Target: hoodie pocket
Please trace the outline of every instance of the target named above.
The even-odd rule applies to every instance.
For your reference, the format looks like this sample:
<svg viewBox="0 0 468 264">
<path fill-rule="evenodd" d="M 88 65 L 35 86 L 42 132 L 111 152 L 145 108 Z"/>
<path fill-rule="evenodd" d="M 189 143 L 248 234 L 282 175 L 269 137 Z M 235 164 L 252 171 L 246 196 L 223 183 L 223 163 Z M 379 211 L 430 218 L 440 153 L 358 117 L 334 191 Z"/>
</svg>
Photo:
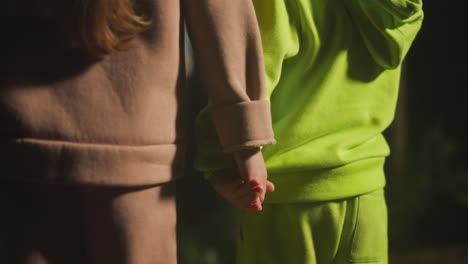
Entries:
<svg viewBox="0 0 468 264">
<path fill-rule="evenodd" d="M 385 263 L 387 256 L 387 210 L 383 190 L 378 191 L 363 195 L 358 197 L 358 205 L 356 215 L 355 227 L 353 232 L 349 259 L 351 263 L 380 263 L 381 261 Z"/>
</svg>

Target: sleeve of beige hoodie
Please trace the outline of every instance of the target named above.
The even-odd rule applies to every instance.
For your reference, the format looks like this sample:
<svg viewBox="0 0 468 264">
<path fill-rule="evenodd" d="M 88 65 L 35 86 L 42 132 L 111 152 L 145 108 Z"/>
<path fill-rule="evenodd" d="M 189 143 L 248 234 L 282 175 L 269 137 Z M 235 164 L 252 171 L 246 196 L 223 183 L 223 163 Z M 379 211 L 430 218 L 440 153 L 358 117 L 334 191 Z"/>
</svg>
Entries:
<svg viewBox="0 0 468 264">
<path fill-rule="evenodd" d="M 208 94 L 212 120 L 224 153 L 229 153 L 247 148 L 275 144 L 272 127 L 269 101 L 265 100 L 266 94 L 262 48 L 258 26 L 253 5 L 251 0 L 183 0 L 187 27 L 194 50 L 197 65 Z"/>
</svg>

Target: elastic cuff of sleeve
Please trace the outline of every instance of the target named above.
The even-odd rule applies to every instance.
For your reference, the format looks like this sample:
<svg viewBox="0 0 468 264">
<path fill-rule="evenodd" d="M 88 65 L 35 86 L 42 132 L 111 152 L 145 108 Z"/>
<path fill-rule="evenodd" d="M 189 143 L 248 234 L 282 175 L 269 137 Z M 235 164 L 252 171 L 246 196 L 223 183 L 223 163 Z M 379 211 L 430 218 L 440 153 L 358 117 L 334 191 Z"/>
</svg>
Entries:
<svg viewBox="0 0 468 264">
<path fill-rule="evenodd" d="M 231 153 L 239 150 L 275 144 L 271 118 L 270 105 L 269 101 L 265 100 L 258 100 L 256 101 L 252 101 L 239 103 L 232 105 L 217 107 L 213 107 L 212 116 L 224 153 Z"/>
</svg>

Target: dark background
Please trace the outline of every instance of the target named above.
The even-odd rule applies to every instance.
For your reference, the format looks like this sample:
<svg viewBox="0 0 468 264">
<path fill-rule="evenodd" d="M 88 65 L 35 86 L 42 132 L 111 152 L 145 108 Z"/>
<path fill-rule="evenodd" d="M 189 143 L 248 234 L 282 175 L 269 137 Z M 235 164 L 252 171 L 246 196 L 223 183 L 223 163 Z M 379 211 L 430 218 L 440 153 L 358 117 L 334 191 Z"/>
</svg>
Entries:
<svg viewBox="0 0 468 264">
<path fill-rule="evenodd" d="M 455 264 L 468 263 L 468 142 L 467 138 L 468 130 L 468 68 L 467 13 L 462 1 L 434 1 L 426 0 L 424 4 L 425 18 L 422 29 L 408 55 L 405 62 L 400 95 L 395 121 L 385 133 L 393 151 L 386 164 L 387 181 L 386 194 L 389 210 L 389 235 L 391 264 L 421 263 L 428 264 Z M 179 231 L 179 258 L 181 264 L 234 264 L 235 211 L 220 198 L 196 172 L 188 168 L 184 179 L 179 182 Z M 200 95 L 198 78 L 193 75 L 190 85 L 193 114 L 204 104 L 205 98 Z"/>
</svg>

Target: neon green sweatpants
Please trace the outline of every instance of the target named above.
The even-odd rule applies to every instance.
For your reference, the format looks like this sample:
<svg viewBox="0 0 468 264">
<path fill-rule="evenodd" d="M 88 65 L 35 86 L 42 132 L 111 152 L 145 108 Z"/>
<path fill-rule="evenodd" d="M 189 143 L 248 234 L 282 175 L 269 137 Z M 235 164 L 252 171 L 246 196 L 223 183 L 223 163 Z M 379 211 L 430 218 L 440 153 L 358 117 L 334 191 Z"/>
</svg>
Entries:
<svg viewBox="0 0 468 264">
<path fill-rule="evenodd" d="M 387 264 L 387 211 L 383 189 L 371 193 L 355 197 L 333 201 L 321 202 L 309 202 L 289 204 L 264 204 L 262 212 L 258 213 L 243 214 L 240 219 L 238 242 L 238 264 L 334 264 L 357 263 Z"/>
</svg>

